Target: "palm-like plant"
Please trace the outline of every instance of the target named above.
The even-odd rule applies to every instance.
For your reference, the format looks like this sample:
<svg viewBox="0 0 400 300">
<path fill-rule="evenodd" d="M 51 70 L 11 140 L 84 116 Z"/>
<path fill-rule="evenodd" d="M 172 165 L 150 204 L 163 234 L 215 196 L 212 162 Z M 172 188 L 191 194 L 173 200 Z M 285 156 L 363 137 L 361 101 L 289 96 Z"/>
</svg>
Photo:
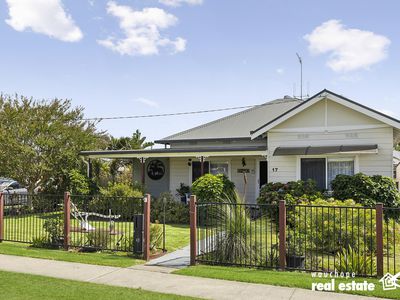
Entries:
<svg viewBox="0 0 400 300">
<path fill-rule="evenodd" d="M 132 135 L 131 137 L 121 137 L 119 138 L 111 137 L 109 142 L 105 150 L 131 150 L 144 149 L 152 146 L 155 144 L 152 142 L 146 142 L 146 137 L 142 136 L 141 132 L 137 129 Z M 119 168 L 126 166 L 129 162 L 122 160 L 118 159 L 114 159 L 110 165 L 110 173 L 114 179 Z"/>
<path fill-rule="evenodd" d="M 218 262 L 237 262 L 241 259 L 246 260 L 251 252 L 250 244 L 247 239 L 251 238 L 249 232 L 251 224 L 250 216 L 239 195 L 236 193 L 234 197 L 230 196 L 223 196 L 220 203 L 216 204 L 209 212 L 217 225 L 219 224 L 215 238 L 215 245 L 213 254 Z"/>
</svg>

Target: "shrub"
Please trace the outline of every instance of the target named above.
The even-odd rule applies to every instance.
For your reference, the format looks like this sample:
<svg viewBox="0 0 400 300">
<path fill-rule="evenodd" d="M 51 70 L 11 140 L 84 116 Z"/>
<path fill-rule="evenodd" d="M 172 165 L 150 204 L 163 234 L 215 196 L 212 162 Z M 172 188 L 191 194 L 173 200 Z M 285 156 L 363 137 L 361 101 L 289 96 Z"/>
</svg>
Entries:
<svg viewBox="0 0 400 300">
<path fill-rule="evenodd" d="M 150 225 L 150 249 L 153 251 L 155 251 L 161 247 L 162 240 L 163 234 L 163 230 L 161 225 L 157 222 L 154 223 Z"/>
<path fill-rule="evenodd" d="M 108 188 L 104 189 L 103 187 L 101 190 L 101 195 L 93 196 L 86 199 L 87 203 L 77 204 L 79 209 L 80 205 L 84 206 L 89 205 L 84 209 L 92 212 L 96 212 L 102 214 L 109 214 L 109 209 L 111 209 L 112 214 L 117 214 L 122 216 L 122 218 L 130 218 L 135 214 L 139 213 L 139 207 L 141 204 L 143 195 L 142 192 L 134 189 L 130 185 L 119 183 L 109 184 Z"/>
<path fill-rule="evenodd" d="M 62 210 L 59 205 L 63 203 L 63 196 L 48 196 L 41 194 L 36 194 L 31 196 L 30 195 L 32 210 L 35 212 L 41 213 L 48 212 L 60 211 Z"/>
<path fill-rule="evenodd" d="M 189 214 L 189 205 L 176 200 L 172 194 L 168 192 L 162 194 L 157 198 L 153 198 L 151 202 L 151 222 L 155 222 L 158 221 L 163 222 L 163 214 L 164 200 L 165 202 L 165 222 L 171 224 L 189 224 L 190 219 Z"/>
<path fill-rule="evenodd" d="M 286 200 L 288 205 L 303 202 L 308 202 L 320 198 L 322 198 L 322 194 L 318 190 L 315 181 L 311 180 L 303 181 L 299 180 L 297 181 L 293 181 L 286 183 L 268 183 L 261 188 L 259 197 L 257 199 L 257 204 L 278 204 L 279 200 Z"/>
<path fill-rule="evenodd" d="M 216 229 L 220 232 L 216 232 L 214 238 L 214 251 L 215 259 L 219 262 L 227 262 L 232 263 L 239 262 L 239 259 L 244 259 L 246 262 L 248 258 L 251 259 L 251 254 L 254 250 L 254 242 L 252 247 L 251 244 L 247 239 L 247 237 L 251 238 L 250 234 L 251 220 L 249 212 L 241 205 L 235 205 L 244 203 L 237 193 L 235 196 L 235 200 L 229 197 L 222 199 L 225 204 L 207 208 L 207 215 L 213 219 L 213 223 L 222 224 Z M 257 259 L 254 256 L 253 259 Z"/>
<path fill-rule="evenodd" d="M 287 235 L 287 254 L 291 256 L 303 256 L 305 253 L 306 242 L 304 236 L 300 232 L 292 231 L 294 232 L 289 231 Z"/>
<path fill-rule="evenodd" d="M 396 187 L 395 183 L 392 178 L 378 175 L 372 176 L 368 176 L 359 172 L 358 174 L 352 176 L 346 175 L 337 175 L 331 184 L 333 191 L 333 197 L 343 200 L 346 199 L 352 199 L 358 203 L 363 204 L 361 205 L 371 207 L 378 203 L 383 203 L 385 207 L 400 207 L 400 194 Z"/>
<path fill-rule="evenodd" d="M 210 174 L 206 174 L 195 181 L 192 186 L 192 191 L 197 197 L 199 201 L 206 202 L 210 202 L 215 201 L 221 197 L 224 191 L 224 184 L 223 180 L 221 176 L 217 176 Z"/>
<path fill-rule="evenodd" d="M 49 246 L 49 242 L 47 237 L 45 236 L 39 236 L 41 237 L 36 237 L 32 238 L 32 247 L 39 248 L 48 248 Z"/>
<path fill-rule="evenodd" d="M 180 183 L 180 187 L 177 189 L 176 190 L 177 194 L 176 195 L 180 197 L 186 197 L 186 194 L 189 194 L 191 191 L 190 187 L 187 185 L 183 183 Z"/>
<path fill-rule="evenodd" d="M 90 182 L 88 178 L 77 170 L 78 169 L 74 169 L 69 172 L 69 179 L 70 183 L 69 185 L 69 189 L 72 194 L 81 195 L 86 195 L 90 193 Z"/>
<path fill-rule="evenodd" d="M 223 189 L 222 194 L 223 194 L 225 198 L 236 199 L 236 195 L 235 186 L 234 182 L 233 182 L 224 174 L 218 174 L 217 177 L 219 177 L 222 179 L 223 185 Z"/>
<path fill-rule="evenodd" d="M 310 203 L 303 203 L 305 206 L 288 207 L 287 214 L 287 221 L 290 231 L 297 233 L 306 240 L 306 248 L 312 251 L 321 251 L 327 253 L 336 253 L 344 249 L 353 249 L 360 252 L 365 251 L 369 253 L 374 252 L 376 248 L 375 233 L 376 220 L 375 215 L 375 210 L 367 209 L 356 209 L 362 206 L 356 203 L 352 200 L 341 201 L 332 199 L 328 200 L 319 199 Z"/>
<path fill-rule="evenodd" d="M 101 188 L 100 190 L 100 194 L 107 197 L 129 197 L 138 198 L 143 197 L 143 194 L 141 190 L 135 189 L 130 185 L 125 183 L 109 183 L 108 187 L 106 188 Z"/>
<path fill-rule="evenodd" d="M 222 174 L 214 175 L 210 174 L 206 174 L 195 181 L 192 186 L 192 193 L 196 195 L 199 201 L 206 202 L 211 202 L 216 201 L 222 197 L 232 199 L 236 199 L 235 185 L 226 175 Z"/>
<path fill-rule="evenodd" d="M 47 241 L 49 246 L 58 246 L 62 244 L 63 243 L 64 235 L 63 231 L 64 229 L 64 221 L 61 219 L 63 218 L 56 217 L 52 218 L 46 219 L 43 225 L 43 229 L 46 231 L 47 235 Z"/>
<path fill-rule="evenodd" d="M 106 230 L 98 229 L 94 231 L 92 231 L 87 233 L 87 246 L 95 248 L 95 249 L 100 250 L 107 249 L 110 242 L 110 233 Z"/>
<path fill-rule="evenodd" d="M 375 274 L 376 268 L 376 261 L 375 256 L 367 255 L 354 250 L 350 246 L 348 249 L 344 249 L 336 254 L 335 265 L 335 269 L 339 272 L 347 272 L 354 273 L 358 275 L 371 275 Z"/>
</svg>

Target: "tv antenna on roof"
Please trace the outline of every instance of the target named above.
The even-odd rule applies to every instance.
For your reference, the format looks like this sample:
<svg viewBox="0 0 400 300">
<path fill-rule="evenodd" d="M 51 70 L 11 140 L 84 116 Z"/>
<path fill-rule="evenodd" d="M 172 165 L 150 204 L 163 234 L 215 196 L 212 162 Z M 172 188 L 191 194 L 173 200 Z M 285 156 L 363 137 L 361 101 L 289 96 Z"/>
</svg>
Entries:
<svg viewBox="0 0 400 300">
<path fill-rule="evenodd" d="M 302 101 L 303 95 L 303 67 L 302 67 L 303 65 L 301 56 L 296 52 L 296 54 L 298 58 L 300 65 L 300 98 Z"/>
</svg>

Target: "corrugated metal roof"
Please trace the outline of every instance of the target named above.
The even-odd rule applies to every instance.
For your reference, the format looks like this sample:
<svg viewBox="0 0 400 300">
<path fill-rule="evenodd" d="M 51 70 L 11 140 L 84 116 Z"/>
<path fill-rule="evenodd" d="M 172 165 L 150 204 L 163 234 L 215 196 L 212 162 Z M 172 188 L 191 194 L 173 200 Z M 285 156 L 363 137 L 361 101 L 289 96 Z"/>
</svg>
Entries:
<svg viewBox="0 0 400 300">
<path fill-rule="evenodd" d="M 301 100 L 294 98 L 286 97 L 283 99 L 277 99 L 254 107 L 228 116 L 184 131 L 175 134 L 164 138 L 155 142 L 162 143 L 166 143 L 174 141 L 196 140 L 209 139 L 218 139 L 222 138 L 227 139 L 233 139 L 250 138 L 250 131 L 261 126 L 302 102 Z"/>
<path fill-rule="evenodd" d="M 187 148 L 180 148 L 154 149 L 132 150 L 112 150 L 90 151 L 81 151 L 79 155 L 88 157 L 109 158 L 117 158 L 162 157 L 169 157 L 190 156 L 203 155 L 207 156 L 212 153 L 223 156 L 230 155 L 240 155 L 253 154 L 251 153 L 260 155 L 265 154 L 267 150 L 266 146 L 248 146 L 244 147 L 209 147 Z"/>
</svg>

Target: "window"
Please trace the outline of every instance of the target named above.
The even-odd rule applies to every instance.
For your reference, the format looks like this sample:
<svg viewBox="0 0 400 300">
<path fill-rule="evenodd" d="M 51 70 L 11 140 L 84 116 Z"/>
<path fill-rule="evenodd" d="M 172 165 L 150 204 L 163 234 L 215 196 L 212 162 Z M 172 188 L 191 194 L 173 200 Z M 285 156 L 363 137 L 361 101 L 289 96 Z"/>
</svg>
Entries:
<svg viewBox="0 0 400 300">
<path fill-rule="evenodd" d="M 326 162 L 325 158 L 302 158 L 301 161 L 301 179 L 305 181 L 306 180 L 311 179 L 315 181 L 318 189 L 322 190 L 326 189 Z"/>
<path fill-rule="evenodd" d="M 210 173 L 211 174 L 215 175 L 219 174 L 223 174 L 229 177 L 229 163 L 227 162 L 214 162 L 204 161 L 204 174 Z M 192 167 L 192 183 L 201 176 L 201 162 L 197 161 L 194 161 L 191 163 Z"/>
<path fill-rule="evenodd" d="M 14 189 L 19 189 L 20 187 L 19 183 L 18 182 L 14 182 L 9 186 Z"/>
<path fill-rule="evenodd" d="M 354 175 L 355 171 L 354 162 L 354 158 L 301 158 L 301 179 L 304 180 L 312 179 L 316 181 L 317 187 L 322 190 L 325 189 L 331 190 L 331 182 L 335 179 L 337 175 L 341 174 L 346 175 Z"/>
<path fill-rule="evenodd" d="M 201 177 L 201 162 L 197 161 L 194 161 L 191 163 L 192 167 L 192 183 L 200 177 Z M 209 163 L 210 162 L 206 161 L 202 164 L 204 164 L 204 174 L 210 173 L 209 172 Z"/>
<path fill-rule="evenodd" d="M 342 159 L 328 159 L 327 177 L 329 186 L 329 189 L 331 189 L 331 183 L 335 178 L 336 176 L 340 174 L 347 175 L 354 175 L 354 159 L 350 158 L 346 158 Z"/>
<path fill-rule="evenodd" d="M 210 165 L 210 173 L 214 175 L 221 174 L 225 174 L 223 175 L 229 176 L 229 166 L 228 162 L 211 162 Z"/>
</svg>

